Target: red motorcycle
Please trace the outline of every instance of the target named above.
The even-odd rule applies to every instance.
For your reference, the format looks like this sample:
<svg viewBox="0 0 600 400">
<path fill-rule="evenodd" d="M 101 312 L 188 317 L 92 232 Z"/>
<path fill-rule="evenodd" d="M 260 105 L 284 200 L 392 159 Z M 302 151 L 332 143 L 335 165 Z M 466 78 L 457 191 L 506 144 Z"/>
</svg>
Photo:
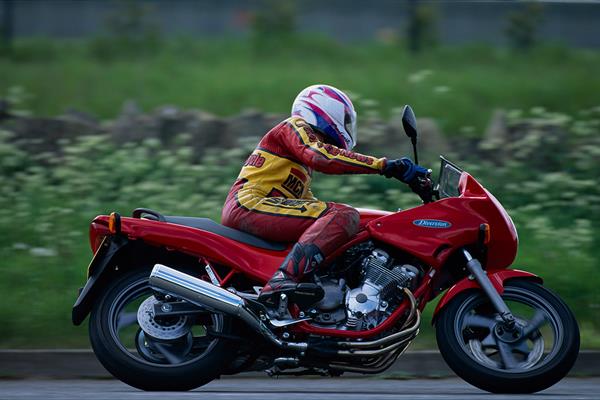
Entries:
<svg viewBox="0 0 600 400">
<path fill-rule="evenodd" d="M 89 331 L 92 348 L 100 362 L 119 380 L 143 390 L 188 390 L 205 384 L 223 375 L 264 369 L 270 375 L 340 375 L 346 372 L 377 374 L 391 366 L 417 336 L 424 306 L 445 291 L 432 316 L 440 352 L 454 372 L 472 385 L 494 393 L 530 393 L 548 388 L 566 375 L 575 362 L 579 348 L 579 328 L 571 311 L 559 297 L 543 286 L 541 277 L 510 267 L 516 255 L 519 240 L 513 222 L 498 200 L 470 175 L 442 157 L 439 181 L 434 190 L 428 178 L 413 188 L 425 202 L 415 208 L 394 212 L 361 209 L 360 233 L 324 261 L 326 265 L 291 292 L 281 294 L 275 309 L 267 309 L 256 300 L 259 292 L 290 250 L 292 244 L 271 242 L 218 224 L 207 218 L 165 216 L 149 209 L 136 209 L 130 219 L 116 213 L 95 217 L 90 228 L 90 244 L 95 254 L 88 268 L 88 278 L 72 310 L 73 323 L 79 326 L 90 313 Z M 417 134 L 414 113 L 406 106 L 402 123 L 416 150 Z"/>
</svg>

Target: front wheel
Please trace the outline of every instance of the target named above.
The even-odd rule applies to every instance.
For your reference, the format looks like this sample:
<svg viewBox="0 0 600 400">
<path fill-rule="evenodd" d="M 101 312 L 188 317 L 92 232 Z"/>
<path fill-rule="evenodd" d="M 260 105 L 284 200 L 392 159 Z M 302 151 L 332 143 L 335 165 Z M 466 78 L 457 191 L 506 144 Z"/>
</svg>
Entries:
<svg viewBox="0 0 600 400">
<path fill-rule="evenodd" d="M 122 275 L 114 281 L 99 300 L 91 312 L 89 330 L 91 344 L 95 354 L 106 369 L 123 382 L 143 390 L 178 391 L 192 389 L 207 383 L 218 377 L 235 355 L 236 348 L 231 341 L 214 337 L 211 332 L 226 334 L 232 334 L 232 319 L 220 314 L 204 314 L 200 316 L 190 316 L 172 317 L 167 320 L 155 320 L 153 316 L 154 305 L 158 302 L 148 284 L 150 270 L 145 268 Z"/>
<path fill-rule="evenodd" d="M 514 280 L 507 283 L 502 297 L 511 310 L 517 322 L 514 327 L 506 326 L 482 291 L 468 291 L 457 296 L 445 308 L 436 323 L 436 337 L 441 354 L 452 370 L 470 384 L 492 393 L 532 393 L 546 389 L 561 380 L 571 369 L 578 355 L 580 338 L 578 325 L 572 313 L 564 302 L 555 294 L 537 283 L 525 280 Z"/>
</svg>

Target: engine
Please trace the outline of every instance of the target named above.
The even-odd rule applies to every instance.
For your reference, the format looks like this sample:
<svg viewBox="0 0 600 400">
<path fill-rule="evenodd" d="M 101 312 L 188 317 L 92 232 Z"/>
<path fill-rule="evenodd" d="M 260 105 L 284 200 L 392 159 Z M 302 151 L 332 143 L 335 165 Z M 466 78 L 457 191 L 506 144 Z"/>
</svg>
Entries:
<svg viewBox="0 0 600 400">
<path fill-rule="evenodd" d="M 371 329 L 380 323 L 390 307 L 401 300 L 402 288 L 411 287 L 412 281 L 418 276 L 419 272 L 417 268 L 410 265 L 392 266 L 390 257 L 386 252 L 380 249 L 374 249 L 371 254 L 364 259 L 362 267 L 362 277 L 360 286 L 348 291 L 346 295 L 347 327 L 355 330 Z"/>
<path fill-rule="evenodd" d="M 356 265 L 349 273 L 358 272 L 353 287 L 349 287 L 344 278 L 324 278 L 318 279 L 325 292 L 325 296 L 312 311 L 314 321 L 320 325 L 326 325 L 332 328 L 358 330 L 371 329 L 379 324 L 388 317 L 402 300 L 403 288 L 413 289 L 421 275 L 421 270 L 413 265 L 396 263 L 392 257 L 384 250 L 375 247 L 369 242 L 358 249 L 354 249 L 353 257 Z"/>
</svg>

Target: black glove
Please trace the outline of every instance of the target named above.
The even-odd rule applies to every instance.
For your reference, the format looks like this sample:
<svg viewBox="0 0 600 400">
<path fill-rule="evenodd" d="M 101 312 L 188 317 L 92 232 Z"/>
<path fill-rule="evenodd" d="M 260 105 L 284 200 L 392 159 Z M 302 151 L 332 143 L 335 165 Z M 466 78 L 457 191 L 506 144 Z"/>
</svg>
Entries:
<svg viewBox="0 0 600 400">
<path fill-rule="evenodd" d="M 395 178 L 410 185 L 418 176 L 426 177 L 429 170 L 416 164 L 410 159 L 405 157 L 404 158 L 393 160 L 387 160 L 386 165 L 382 172 L 383 175 L 389 178 Z"/>
<path fill-rule="evenodd" d="M 409 186 L 413 192 L 417 194 L 423 201 L 425 203 L 429 203 L 433 201 L 433 183 L 431 179 L 431 170 L 427 170 L 425 175 L 418 173 L 414 180 L 409 184 Z"/>
</svg>

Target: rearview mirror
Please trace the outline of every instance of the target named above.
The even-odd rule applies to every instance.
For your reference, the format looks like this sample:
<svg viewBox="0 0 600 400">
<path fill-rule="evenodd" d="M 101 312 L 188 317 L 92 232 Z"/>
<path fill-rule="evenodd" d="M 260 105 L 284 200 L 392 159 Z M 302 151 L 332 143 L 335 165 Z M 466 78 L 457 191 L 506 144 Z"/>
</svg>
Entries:
<svg viewBox="0 0 600 400">
<path fill-rule="evenodd" d="M 417 126 L 416 117 L 412 109 L 409 105 L 405 105 L 402 114 L 402 122 L 403 128 L 406 134 L 411 140 L 415 145 L 417 138 Z"/>
<path fill-rule="evenodd" d="M 414 162 L 418 164 L 417 139 L 417 126 L 416 117 L 412 109 L 409 105 L 405 105 L 402 114 L 402 122 L 403 128 L 406 134 L 411 140 L 414 156 Z"/>
</svg>

